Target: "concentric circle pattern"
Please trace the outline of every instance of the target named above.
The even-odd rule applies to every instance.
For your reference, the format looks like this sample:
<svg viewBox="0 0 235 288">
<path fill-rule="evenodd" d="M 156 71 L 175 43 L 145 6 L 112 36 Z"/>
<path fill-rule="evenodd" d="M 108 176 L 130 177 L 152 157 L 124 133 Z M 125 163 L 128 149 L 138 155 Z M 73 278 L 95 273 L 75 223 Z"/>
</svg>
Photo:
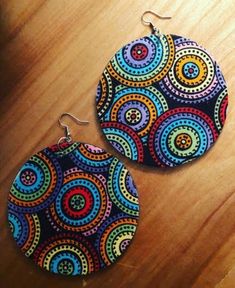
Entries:
<svg viewBox="0 0 235 288">
<path fill-rule="evenodd" d="M 206 50 L 193 41 L 176 35 L 164 35 L 158 36 L 153 34 L 134 41 L 128 44 L 118 51 L 106 66 L 99 83 L 96 96 L 97 112 L 102 130 L 107 139 L 116 150 L 127 157 L 140 163 L 160 167 L 173 167 L 190 161 L 204 154 L 216 140 L 224 125 L 227 110 L 228 98 L 225 80 L 219 67 Z"/>
<path fill-rule="evenodd" d="M 31 258 L 42 268 L 54 273 L 65 275 L 85 275 L 99 270 L 115 262 L 128 246 L 136 230 L 139 211 L 138 196 L 136 188 L 130 173 L 119 160 L 103 150 L 90 144 L 74 143 L 60 147 L 56 145 L 44 149 L 33 156 L 22 166 L 12 185 L 8 200 L 8 220 L 14 238 L 17 244 L 26 256 Z"/>
</svg>

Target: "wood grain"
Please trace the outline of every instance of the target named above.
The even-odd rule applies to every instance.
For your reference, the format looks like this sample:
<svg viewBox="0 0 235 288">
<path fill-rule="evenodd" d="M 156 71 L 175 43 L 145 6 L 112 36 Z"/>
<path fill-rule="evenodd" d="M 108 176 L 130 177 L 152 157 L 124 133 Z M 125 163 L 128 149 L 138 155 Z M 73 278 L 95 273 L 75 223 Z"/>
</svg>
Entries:
<svg viewBox="0 0 235 288">
<path fill-rule="evenodd" d="M 136 1 L 80 0 L 1 0 L 0 63 L 0 85 L 1 89 L 0 110 L 0 133 L 1 137 L 0 164 L 0 182 L 1 186 L 0 211 L 0 287 L 7 288 L 32 287 L 36 288 L 111 287 L 204 288 L 211 287 L 222 288 L 235 287 L 235 139 L 235 132 L 234 26 L 235 3 L 231 0 L 197 0 L 182 0 L 172 1 L 140 0 Z M 122 158 L 132 173 L 138 188 L 141 207 L 141 217 L 136 236 L 128 251 L 117 264 L 101 273 L 84 278 L 77 277 L 70 279 L 54 276 L 40 270 L 18 251 L 10 234 L 7 222 L 7 197 L 10 185 L 19 168 L 32 154 L 57 141 L 61 134 L 56 122 L 62 112 L 69 111 L 92 123 L 87 127 L 78 127 L 71 122 L 74 139 L 98 145 L 115 154 L 105 141 L 97 124 L 94 101 L 96 86 L 105 65 L 117 50 L 125 44 L 149 33 L 148 28 L 141 25 L 140 17 L 144 11 L 151 9 L 161 14 L 173 15 L 173 19 L 169 21 L 155 20 L 164 33 L 179 34 L 193 39 L 208 49 L 217 60 L 227 80 L 229 92 L 229 112 L 225 127 L 216 145 L 203 157 L 195 162 L 173 170 L 161 171 L 138 166 Z"/>
</svg>

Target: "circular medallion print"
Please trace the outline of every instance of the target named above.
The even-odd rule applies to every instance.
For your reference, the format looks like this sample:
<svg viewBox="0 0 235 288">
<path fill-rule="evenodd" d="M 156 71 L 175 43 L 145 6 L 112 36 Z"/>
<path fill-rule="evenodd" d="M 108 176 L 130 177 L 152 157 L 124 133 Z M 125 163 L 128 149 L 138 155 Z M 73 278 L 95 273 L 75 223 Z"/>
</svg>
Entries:
<svg viewBox="0 0 235 288">
<path fill-rule="evenodd" d="M 44 269 L 57 274 L 68 275 L 86 275 L 111 265 L 125 251 L 133 237 L 136 230 L 139 213 L 138 194 L 131 175 L 122 163 L 115 157 L 101 149 L 90 144 L 74 143 L 69 145 L 64 143 L 62 151 L 57 145 L 46 148 L 34 155 L 22 166 L 13 183 L 8 198 L 8 219 L 13 236 L 17 244 L 26 256 L 32 258 L 34 262 Z"/>
<path fill-rule="evenodd" d="M 227 87 L 223 76 L 215 60 L 209 55 L 207 51 L 193 41 L 179 36 L 171 35 L 165 35 L 157 36 L 153 34 L 134 41 L 120 49 L 108 63 L 103 73 L 97 88 L 96 103 L 98 116 L 102 130 L 107 139 L 116 150 L 132 160 L 152 166 L 163 167 L 173 167 L 193 160 L 202 155 L 211 147 L 218 137 L 223 127 L 225 121 L 228 102 Z"/>
</svg>

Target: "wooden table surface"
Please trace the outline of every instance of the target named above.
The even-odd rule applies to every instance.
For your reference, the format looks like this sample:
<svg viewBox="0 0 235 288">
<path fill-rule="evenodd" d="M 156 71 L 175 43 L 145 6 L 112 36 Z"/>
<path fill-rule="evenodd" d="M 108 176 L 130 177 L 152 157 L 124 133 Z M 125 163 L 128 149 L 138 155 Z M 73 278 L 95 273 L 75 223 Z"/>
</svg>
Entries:
<svg viewBox="0 0 235 288">
<path fill-rule="evenodd" d="M 44 288 L 107 287 L 196 288 L 214 287 L 219 288 L 235 287 L 235 127 L 234 42 L 234 26 L 235 4 L 233 0 L 179 0 L 175 1 L 137 0 L 98 0 L 1 0 L 0 63 L 0 133 L 1 137 L 0 164 L 0 183 L 1 187 L 0 212 L 0 288 L 7 288 Z M 177 169 L 163 171 L 142 167 L 120 157 L 130 170 L 138 187 L 141 209 L 141 216 L 136 235 L 129 249 L 117 264 L 102 272 L 85 278 L 75 277 L 70 279 L 56 276 L 41 270 L 18 251 L 8 227 L 7 218 L 7 195 L 13 179 L 21 165 L 34 153 L 58 140 L 62 133 L 56 122 L 62 112 L 71 112 L 81 118 L 89 120 L 91 124 L 85 127 L 79 126 L 69 121 L 75 140 L 94 144 L 114 153 L 103 137 L 96 121 L 96 112 L 94 102 L 96 86 L 105 65 L 117 50 L 130 41 L 150 33 L 149 29 L 141 24 L 140 18 L 143 12 L 151 8 L 158 13 L 173 16 L 173 20 L 163 21 L 156 19 L 156 24 L 166 33 L 179 34 L 193 39 L 210 51 L 220 65 L 228 85 L 229 93 L 229 113 L 224 129 L 215 146 L 201 159 Z"/>
</svg>

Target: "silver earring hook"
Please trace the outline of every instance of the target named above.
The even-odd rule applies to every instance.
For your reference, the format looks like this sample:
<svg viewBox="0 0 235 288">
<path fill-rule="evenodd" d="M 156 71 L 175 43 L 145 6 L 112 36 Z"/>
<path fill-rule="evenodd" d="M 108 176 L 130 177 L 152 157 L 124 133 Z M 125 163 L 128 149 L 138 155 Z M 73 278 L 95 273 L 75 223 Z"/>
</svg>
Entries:
<svg viewBox="0 0 235 288">
<path fill-rule="evenodd" d="M 141 20 L 144 25 L 146 25 L 150 26 L 151 29 L 153 34 L 156 34 L 160 36 L 161 34 L 161 32 L 159 28 L 155 27 L 151 21 L 149 20 L 144 19 L 147 14 L 149 14 L 153 15 L 158 18 L 163 20 L 167 19 L 171 19 L 173 17 L 169 16 L 162 16 L 150 10 L 148 10 L 144 12 L 141 17 Z"/>
<path fill-rule="evenodd" d="M 73 141 L 72 138 L 70 130 L 68 125 L 63 123 L 62 120 L 63 118 L 68 116 L 69 117 L 75 122 L 80 125 L 88 124 L 89 122 L 90 121 L 82 120 L 81 120 L 70 113 L 66 112 L 62 114 L 61 114 L 58 120 L 59 126 L 64 129 L 65 136 L 64 136 L 59 139 L 57 145 L 58 143 L 59 148 L 62 141 L 66 141 L 67 143 L 71 143 Z"/>
</svg>

